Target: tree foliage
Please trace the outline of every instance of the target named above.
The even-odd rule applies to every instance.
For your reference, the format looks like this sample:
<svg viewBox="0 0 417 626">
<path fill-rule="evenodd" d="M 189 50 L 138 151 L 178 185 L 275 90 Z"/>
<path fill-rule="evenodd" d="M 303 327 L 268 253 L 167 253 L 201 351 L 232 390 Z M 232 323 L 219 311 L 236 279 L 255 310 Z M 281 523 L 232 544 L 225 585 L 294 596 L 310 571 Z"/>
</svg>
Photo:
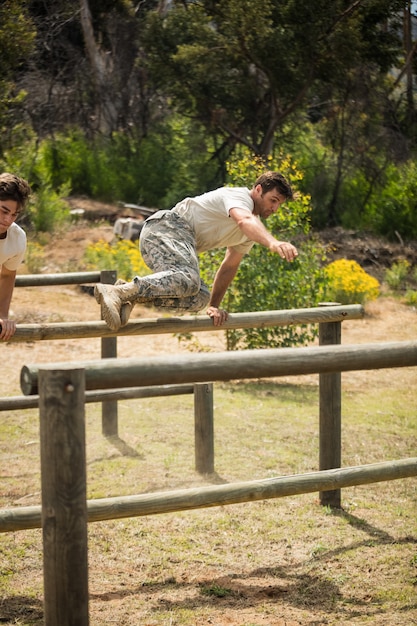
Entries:
<svg viewBox="0 0 417 626">
<path fill-rule="evenodd" d="M 10 136 L 13 126 L 20 121 L 17 116 L 13 115 L 14 111 L 20 107 L 25 94 L 16 84 L 18 78 L 32 50 L 36 33 L 26 8 L 26 4 L 18 0 L 7 0 L 0 4 L 0 51 L 1 63 L 0 86 L 0 129 L 3 139 L 1 143 L 4 148 L 6 138 Z"/>
<path fill-rule="evenodd" d="M 209 132 L 222 134 L 226 145 L 242 144 L 255 154 L 266 156 L 272 152 L 277 131 L 301 108 L 306 108 L 310 100 L 326 88 L 331 92 L 346 83 L 355 67 L 369 65 L 376 71 L 387 71 L 396 61 L 401 50 L 401 42 L 396 30 L 396 23 L 389 21 L 401 3 L 390 0 L 351 3 L 341 0 L 330 3 L 322 0 L 313 3 L 308 0 L 287 0 L 279 2 L 272 0 L 209 0 L 199 3 L 187 2 L 175 3 L 172 10 L 163 15 L 156 12 L 149 12 L 144 39 L 148 53 L 147 63 L 156 86 L 170 95 L 178 110 L 197 119 L 206 125 Z"/>
<path fill-rule="evenodd" d="M 2 53 L 2 72 L 0 80 L 0 118 L 3 157 L 35 136 L 40 146 L 44 140 L 57 143 L 49 177 L 59 185 L 74 182 L 74 191 L 83 188 L 102 197 L 147 198 L 166 207 L 184 195 L 201 192 L 227 181 L 226 162 L 243 148 L 262 157 L 278 154 L 281 149 L 292 152 L 305 174 L 300 187 L 312 197 L 312 220 L 316 226 L 374 223 L 385 230 L 391 218 L 386 201 L 387 219 L 370 220 L 374 205 L 395 168 L 403 168 L 415 157 L 417 132 L 414 90 L 417 46 L 411 0 L 240 0 L 144 0 L 139 3 L 128 0 L 7 0 L 0 5 L 0 42 Z M 404 223 L 415 222 L 410 204 L 400 204 Z M 62 155 L 63 144 L 75 138 L 75 155 Z M 84 173 L 77 158 L 84 149 Z M 159 184 L 162 194 L 151 187 Z M 70 162 L 77 171 L 68 172 Z"/>
</svg>

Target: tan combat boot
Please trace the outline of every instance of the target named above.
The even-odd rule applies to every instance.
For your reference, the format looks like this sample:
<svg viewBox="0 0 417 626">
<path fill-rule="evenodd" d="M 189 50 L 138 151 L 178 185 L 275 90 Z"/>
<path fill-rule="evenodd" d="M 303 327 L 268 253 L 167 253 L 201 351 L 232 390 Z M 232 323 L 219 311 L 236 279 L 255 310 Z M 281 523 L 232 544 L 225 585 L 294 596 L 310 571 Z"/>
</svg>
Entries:
<svg viewBox="0 0 417 626">
<path fill-rule="evenodd" d="M 120 312 L 121 327 L 123 327 L 128 323 L 130 316 L 131 313 L 134 307 L 135 303 L 133 302 L 128 301 L 128 302 L 123 303 L 121 307 Z M 115 285 L 119 285 L 126 284 L 127 281 L 125 281 L 122 279 L 117 279 Z"/>
<path fill-rule="evenodd" d="M 96 300 L 101 306 L 102 317 L 111 330 L 117 331 L 122 326 L 121 311 L 123 305 L 129 303 L 129 306 L 138 296 L 138 285 L 134 282 L 130 282 L 119 285 L 115 285 L 99 283 L 95 285 L 94 293 Z M 127 324 L 126 313 L 127 311 L 123 311 L 123 320 Z M 129 315 L 131 310 L 130 307 Z"/>
</svg>

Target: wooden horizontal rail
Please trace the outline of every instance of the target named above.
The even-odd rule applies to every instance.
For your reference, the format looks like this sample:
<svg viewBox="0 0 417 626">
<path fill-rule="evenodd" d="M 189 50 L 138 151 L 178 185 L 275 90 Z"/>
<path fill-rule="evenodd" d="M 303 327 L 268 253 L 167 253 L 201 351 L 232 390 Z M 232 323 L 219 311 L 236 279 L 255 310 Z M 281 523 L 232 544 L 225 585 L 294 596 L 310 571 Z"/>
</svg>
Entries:
<svg viewBox="0 0 417 626">
<path fill-rule="evenodd" d="M 144 335 L 170 333 L 182 333 L 236 329 L 282 326 L 294 324 L 299 325 L 328 322 L 337 322 L 354 319 L 360 319 L 364 317 L 364 308 L 360 305 L 335 306 L 319 307 L 304 309 L 296 309 L 229 314 L 228 321 L 220 327 L 214 326 L 212 320 L 205 316 L 192 316 L 140 319 L 132 320 L 124 327 L 115 332 L 108 328 L 104 321 L 76 323 L 72 322 L 43 324 L 18 324 L 14 335 L 10 338 L 9 342 L 20 342 L 44 340 L 124 336 L 129 335 Z"/>
<path fill-rule="evenodd" d="M 45 286 L 58 285 L 78 284 L 96 283 L 101 281 L 101 272 L 97 271 L 92 272 L 59 273 L 55 274 L 42 274 L 20 275 L 16 276 L 15 286 L 20 287 Z"/>
<path fill-rule="evenodd" d="M 136 495 L 87 500 L 88 521 L 93 522 L 139 516 L 144 516 L 270 499 L 321 491 L 325 491 L 417 476 L 417 457 L 365 465 L 252 481 Z M 25 507 L 14 507 L 0 510 L 0 532 L 5 532 L 37 528 L 41 528 L 41 505 Z"/>
<path fill-rule="evenodd" d="M 279 376 L 298 375 L 413 366 L 417 365 L 417 341 L 400 342 L 374 343 L 344 346 L 335 345 L 301 348 L 288 348 L 209 353 L 138 358 L 107 359 L 77 362 L 77 366 L 85 369 L 86 389 L 107 389 L 117 387 L 131 387 L 139 385 L 178 384 L 235 380 Z M 38 369 L 71 369 L 76 366 L 73 362 L 25 365 L 21 371 L 20 382 L 23 395 L 32 395 L 38 393 Z"/>
<path fill-rule="evenodd" d="M 194 394 L 194 386 L 190 384 L 188 385 L 172 385 L 144 387 L 133 387 L 120 389 L 94 390 L 85 391 L 85 403 L 92 403 L 110 400 L 123 400 L 140 398 L 161 397 L 176 395 Z M 16 396 L 0 398 L 0 411 L 36 408 L 39 407 L 39 395 L 32 395 L 30 396 Z"/>
</svg>

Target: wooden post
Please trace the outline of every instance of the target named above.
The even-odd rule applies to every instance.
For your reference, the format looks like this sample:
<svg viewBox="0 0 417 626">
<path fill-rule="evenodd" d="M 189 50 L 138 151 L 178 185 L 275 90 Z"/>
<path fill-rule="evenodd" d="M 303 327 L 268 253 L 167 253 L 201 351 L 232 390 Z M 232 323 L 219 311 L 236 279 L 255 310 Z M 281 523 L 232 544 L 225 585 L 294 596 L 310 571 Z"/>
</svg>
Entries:
<svg viewBox="0 0 417 626">
<path fill-rule="evenodd" d="M 194 405 L 195 427 L 195 470 L 201 474 L 210 474 L 214 472 L 214 434 L 213 411 L 213 383 L 198 383 L 194 385 Z"/>
<path fill-rule="evenodd" d="M 341 468 L 341 372 L 319 373 L 319 470 Z M 341 322 L 324 322 L 319 324 L 319 342 L 321 346 L 337 344 L 341 344 Z M 319 493 L 320 504 L 337 508 L 341 508 L 341 490 L 323 491 Z"/>
<path fill-rule="evenodd" d="M 118 435 L 118 406 L 117 401 L 112 400 L 108 400 L 102 403 L 102 434 L 109 437 Z M 117 337 L 102 337 L 101 342 L 101 357 L 104 359 L 117 357 Z M 106 284 L 115 284 L 117 277 L 117 271 L 103 270 L 100 274 L 100 282 Z"/>
<path fill-rule="evenodd" d="M 40 398 L 39 402 L 40 410 L 41 462 L 43 550 L 44 572 L 44 602 L 45 626 L 88 626 L 88 577 L 87 530 L 86 473 L 84 401 L 85 383 L 84 369 L 44 369 L 39 371 Z"/>
</svg>

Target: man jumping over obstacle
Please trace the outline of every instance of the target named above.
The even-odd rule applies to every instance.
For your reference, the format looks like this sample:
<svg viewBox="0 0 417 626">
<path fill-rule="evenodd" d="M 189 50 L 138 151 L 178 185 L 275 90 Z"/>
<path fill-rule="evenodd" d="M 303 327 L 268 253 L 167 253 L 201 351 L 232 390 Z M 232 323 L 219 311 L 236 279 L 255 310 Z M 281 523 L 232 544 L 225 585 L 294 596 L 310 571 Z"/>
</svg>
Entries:
<svg viewBox="0 0 417 626">
<path fill-rule="evenodd" d="M 0 180 L 0 340 L 8 341 L 15 332 L 17 324 L 9 318 L 9 310 L 15 283 L 16 271 L 24 257 L 26 246 L 26 235 L 22 228 L 14 222 L 25 207 L 30 194 L 29 184 L 23 178 L 7 173 L 0 173 Z"/>
<path fill-rule="evenodd" d="M 291 263 L 298 255 L 297 249 L 291 243 L 277 240 L 265 227 L 260 218 L 266 219 L 278 209 L 285 201 L 294 199 L 293 192 L 289 183 L 280 173 L 268 171 L 258 177 L 252 189 L 244 188 L 223 187 L 193 198 L 187 198 L 177 204 L 173 209 L 158 211 L 146 220 L 140 236 L 140 250 L 145 263 L 156 273 L 143 277 L 135 277 L 133 281 L 119 285 L 97 284 L 95 288 L 95 298 L 101 306 L 102 317 L 113 331 L 127 324 L 131 310 L 136 303 L 148 304 L 158 308 L 197 312 L 208 306 L 207 313 L 213 320 L 215 326 L 221 325 L 228 319 L 228 313 L 219 307 L 228 288 L 236 274 L 241 261 L 255 243 L 261 244 Z M 211 293 L 200 277 L 198 258 L 199 253 L 218 248 L 226 248 L 225 257 L 216 273 Z"/>
</svg>

